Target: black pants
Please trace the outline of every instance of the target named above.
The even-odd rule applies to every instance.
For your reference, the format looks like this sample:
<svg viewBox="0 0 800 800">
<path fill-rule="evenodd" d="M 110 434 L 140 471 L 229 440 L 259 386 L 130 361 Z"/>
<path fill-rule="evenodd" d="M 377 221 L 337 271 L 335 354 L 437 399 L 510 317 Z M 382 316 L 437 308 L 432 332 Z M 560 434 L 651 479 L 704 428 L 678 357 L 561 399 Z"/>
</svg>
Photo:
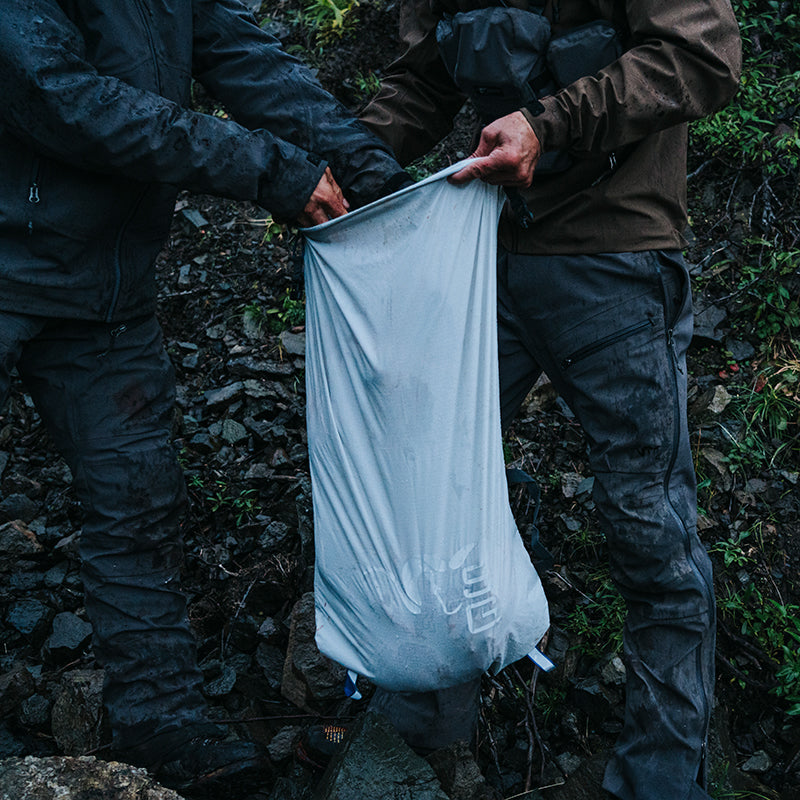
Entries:
<svg viewBox="0 0 800 800">
<path fill-rule="evenodd" d="M 93 627 L 94 655 L 105 670 L 105 700 L 117 748 L 129 748 L 159 733 L 185 728 L 205 719 L 205 704 L 199 689 L 203 677 L 196 665 L 195 641 L 189 627 L 185 600 L 179 589 L 179 571 L 183 553 L 177 524 L 185 503 L 184 480 L 169 439 L 174 398 L 174 372 L 162 344 L 161 331 L 153 316 L 118 325 L 46 319 L 0 312 L 0 408 L 7 398 L 11 372 L 15 365 L 42 419 L 73 473 L 74 485 L 85 514 L 80 543 L 86 610 Z"/>
<path fill-rule="evenodd" d="M 588 441 L 590 464 L 595 477 L 594 500 L 607 539 L 613 577 L 628 606 L 623 642 L 627 673 L 625 724 L 606 772 L 604 788 L 623 800 L 683 800 L 709 797 L 700 787 L 714 679 L 715 615 L 710 561 L 696 533 L 696 490 L 686 419 L 686 353 L 693 329 L 688 273 L 679 252 L 652 252 L 572 256 L 529 256 L 502 252 L 498 262 L 498 309 L 501 406 L 504 425 L 508 425 L 543 369 L 580 421 Z M 440 693 L 394 695 L 380 690 L 374 703 L 411 741 L 429 747 L 463 735 L 475 718 L 475 706 L 457 699 L 474 697 L 464 686 Z M 433 730 L 451 733 L 434 742 L 425 732 Z"/>
</svg>

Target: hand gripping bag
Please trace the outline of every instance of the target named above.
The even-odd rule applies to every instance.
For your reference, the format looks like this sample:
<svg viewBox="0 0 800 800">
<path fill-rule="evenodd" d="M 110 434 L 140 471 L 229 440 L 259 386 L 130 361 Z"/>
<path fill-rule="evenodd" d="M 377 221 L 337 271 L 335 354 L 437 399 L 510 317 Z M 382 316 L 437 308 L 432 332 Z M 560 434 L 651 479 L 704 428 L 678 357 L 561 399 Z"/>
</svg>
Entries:
<svg viewBox="0 0 800 800">
<path fill-rule="evenodd" d="M 461 684 L 488 670 L 495 672 L 532 651 L 548 628 L 548 610 L 541 584 L 518 534 L 508 501 L 501 439 L 496 328 L 496 232 L 502 198 L 497 188 L 478 181 L 457 188 L 444 179 L 460 167 L 456 165 L 346 216 L 305 231 L 307 424 L 312 481 L 316 556 L 315 582 L 317 645 L 325 655 L 385 688 L 398 691 L 423 691 Z"/>
</svg>

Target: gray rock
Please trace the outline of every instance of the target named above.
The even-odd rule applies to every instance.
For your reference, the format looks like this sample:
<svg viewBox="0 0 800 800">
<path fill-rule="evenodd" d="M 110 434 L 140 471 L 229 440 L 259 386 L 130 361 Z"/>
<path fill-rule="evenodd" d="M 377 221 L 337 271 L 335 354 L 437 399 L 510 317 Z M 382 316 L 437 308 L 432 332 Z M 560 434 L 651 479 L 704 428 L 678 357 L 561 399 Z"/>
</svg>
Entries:
<svg viewBox="0 0 800 800">
<path fill-rule="evenodd" d="M 36 517 L 38 510 L 38 504 L 26 495 L 19 493 L 13 493 L 4 498 L 0 503 L 0 522 L 8 522 L 14 520 L 19 520 L 25 523 L 29 523 Z"/>
<path fill-rule="evenodd" d="M 40 641 L 47 631 L 50 621 L 53 617 L 53 611 L 35 598 L 14 603 L 10 608 L 6 618 L 8 623 L 14 627 L 17 631 L 30 639 Z"/>
<path fill-rule="evenodd" d="M 695 339 L 703 339 L 718 342 L 723 338 L 722 334 L 718 329 L 721 324 L 727 319 L 727 310 L 709 303 L 705 303 L 701 300 L 696 304 L 694 318 L 694 331 L 693 335 Z"/>
<path fill-rule="evenodd" d="M 573 701 L 576 706 L 595 719 L 601 719 L 606 717 L 610 714 L 612 706 L 611 700 L 600 684 L 597 678 L 591 677 L 575 682 L 573 686 Z"/>
<path fill-rule="evenodd" d="M 180 795 L 155 783 L 145 770 L 120 763 L 99 761 L 92 757 L 61 757 L 39 758 L 29 756 L 25 758 L 11 758 L 0 762 L 0 800 L 92 800 L 96 798 L 104 800 L 182 800 Z"/>
<path fill-rule="evenodd" d="M 230 403 L 240 395 L 243 389 L 243 385 L 241 381 L 237 381 L 219 389 L 210 390 L 205 393 L 206 404 L 210 407 L 224 405 Z"/>
<path fill-rule="evenodd" d="M 55 616 L 52 627 L 52 631 L 44 646 L 45 653 L 49 659 L 57 663 L 64 663 L 77 657 L 88 643 L 92 632 L 92 627 L 90 623 L 82 619 L 72 612 L 62 612 Z"/>
<path fill-rule="evenodd" d="M 25 745 L 6 727 L 5 723 L 0 723 L 0 759 L 16 756 L 23 754 L 25 750 Z"/>
<path fill-rule="evenodd" d="M 601 677 L 604 683 L 608 685 L 619 686 L 624 685 L 626 678 L 626 669 L 622 659 L 618 656 L 614 656 L 605 663 L 601 670 Z"/>
<path fill-rule="evenodd" d="M 250 356 L 242 356 L 230 360 L 227 365 L 229 372 L 235 376 L 250 378 L 283 377 L 292 375 L 294 370 L 293 365 L 286 361 L 280 361 L 261 359 Z"/>
<path fill-rule="evenodd" d="M 285 761 L 294 754 L 295 745 L 298 740 L 303 729 L 299 726 L 288 726 L 281 729 L 272 739 L 267 746 L 268 753 L 273 762 Z"/>
<path fill-rule="evenodd" d="M 280 690 L 282 682 L 282 677 L 284 670 L 285 654 L 283 650 L 276 646 L 262 642 L 258 645 L 255 656 L 256 661 L 263 671 L 264 678 L 271 689 L 275 691 Z"/>
<path fill-rule="evenodd" d="M 300 333 L 296 333 L 286 330 L 280 334 L 279 338 L 282 346 L 289 354 L 299 356 L 305 356 L 305 351 L 306 337 L 304 332 Z"/>
<path fill-rule="evenodd" d="M 285 697 L 299 707 L 312 711 L 310 704 L 315 700 L 326 700 L 342 696 L 346 670 L 320 653 L 315 642 L 315 623 L 314 594 L 310 592 L 303 595 L 292 610 L 289 640 L 283 672 L 281 691 Z"/>
<path fill-rule="evenodd" d="M 449 746 L 435 751 L 426 759 L 433 769 L 443 789 L 451 800 L 484 800 L 490 795 L 485 779 L 466 742 L 457 742 Z"/>
<path fill-rule="evenodd" d="M 218 340 L 222 339 L 225 335 L 226 331 L 226 325 L 223 323 L 219 323 L 208 327 L 206 330 L 206 336 L 210 339 L 214 340 Z"/>
<path fill-rule="evenodd" d="M 33 675 L 25 666 L 20 665 L 0 677 L 0 717 L 5 717 L 27 699 L 35 693 L 35 683 Z"/>
<path fill-rule="evenodd" d="M 62 585 L 66 578 L 69 568 L 68 562 L 63 561 L 50 569 L 45 574 L 44 581 L 46 588 L 56 588 Z"/>
<path fill-rule="evenodd" d="M 750 757 L 741 767 L 742 771 L 748 773 L 764 773 L 768 771 L 772 768 L 772 761 L 769 755 L 763 750 L 756 750 Z"/>
<path fill-rule="evenodd" d="M 188 288 L 191 284 L 191 265 L 185 264 L 179 267 L 179 275 L 177 283 L 180 288 Z"/>
<path fill-rule="evenodd" d="M 259 539 L 259 546 L 266 551 L 270 552 L 280 549 L 286 541 L 290 533 L 289 526 L 285 523 L 278 521 L 273 521 L 267 527 Z"/>
<path fill-rule="evenodd" d="M 191 208 L 185 208 L 181 210 L 182 216 L 194 227 L 198 229 L 208 225 L 208 221 L 199 210 Z"/>
<path fill-rule="evenodd" d="M 576 772 L 582 763 L 582 759 L 578 756 L 569 752 L 565 752 L 555 757 L 558 765 L 564 774 L 568 776 Z"/>
<path fill-rule="evenodd" d="M 267 641 L 274 639 L 279 634 L 279 629 L 275 619 L 271 617 L 268 617 L 263 620 L 258 629 L 257 634 L 258 638 Z"/>
<path fill-rule="evenodd" d="M 51 717 L 52 733 L 61 750 L 68 755 L 79 755 L 95 749 L 99 746 L 102 714 L 102 698 L 103 672 L 99 670 L 76 670 L 64 674 L 55 695 Z"/>
<path fill-rule="evenodd" d="M 739 362 L 751 359 L 755 354 L 755 349 L 753 345 L 748 342 L 734 339 L 729 337 L 725 341 L 725 345 L 727 349 L 731 354 L 735 361 Z"/>
<path fill-rule="evenodd" d="M 34 533 L 19 520 L 14 520 L 0 525 L 0 552 L 5 556 L 24 556 L 40 554 L 45 550 L 37 539 Z"/>
<path fill-rule="evenodd" d="M 368 713 L 355 723 L 342 748 L 326 770 L 313 796 L 313 800 L 353 800 L 358 797 L 373 800 L 448 800 L 431 766 L 409 748 L 387 721 L 379 715 Z"/>
<path fill-rule="evenodd" d="M 235 445 L 247 440 L 249 435 L 246 428 L 242 424 L 235 420 L 231 419 L 225 419 L 222 423 L 221 434 L 221 438 L 230 444 Z"/>
<path fill-rule="evenodd" d="M 18 720 L 24 726 L 32 728 L 43 728 L 48 723 L 50 715 L 50 703 L 47 698 L 39 694 L 35 694 L 25 700 L 21 705 L 18 714 Z"/>
<path fill-rule="evenodd" d="M 244 478 L 249 481 L 261 481 L 270 478 L 274 472 L 272 468 L 268 465 L 263 463 L 258 462 L 252 464 L 249 468 Z"/>
<path fill-rule="evenodd" d="M 4 472 L 10 458 L 8 453 L 4 451 L 0 451 L 0 479 Z"/>
<path fill-rule="evenodd" d="M 216 677 L 204 684 L 203 689 L 204 694 L 209 697 L 221 697 L 230 693 L 233 689 L 236 682 L 237 676 L 235 668 L 228 664 L 223 664 Z"/>
</svg>

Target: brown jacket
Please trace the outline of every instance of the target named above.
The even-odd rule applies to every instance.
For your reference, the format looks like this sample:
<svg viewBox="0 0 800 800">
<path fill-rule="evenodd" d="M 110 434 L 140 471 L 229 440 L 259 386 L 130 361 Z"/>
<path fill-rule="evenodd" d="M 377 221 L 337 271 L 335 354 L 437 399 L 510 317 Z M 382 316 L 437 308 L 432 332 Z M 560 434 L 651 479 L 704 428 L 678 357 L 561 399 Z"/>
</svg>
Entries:
<svg viewBox="0 0 800 800">
<path fill-rule="evenodd" d="M 507 215 L 501 226 L 501 239 L 507 248 L 524 253 L 599 253 L 683 248 L 687 213 L 686 194 L 687 122 L 711 113 L 731 99 L 739 82 L 741 51 L 738 28 L 728 0 L 624 0 L 628 49 L 619 59 L 594 76 L 585 77 L 542 101 L 545 111 L 537 116 L 523 111 L 546 151 L 568 148 L 575 163 L 567 172 L 535 179 L 533 187 L 524 194 L 536 221 L 524 231 Z M 453 84 L 439 56 L 435 36 L 437 17 L 431 0 L 402 0 L 400 32 L 407 49 L 387 70 L 380 92 L 365 108 L 360 119 L 391 145 L 403 165 L 422 155 L 451 130 L 453 119 L 465 100 Z M 554 34 L 598 18 L 619 22 L 622 0 L 549 0 L 545 13 L 552 19 Z M 435 7 L 452 13 L 494 4 L 489 0 L 438 0 Z M 608 154 L 623 149 L 626 154 L 615 171 L 606 177 Z M 527 8 L 527 0 L 513 0 L 513 5 Z"/>
</svg>

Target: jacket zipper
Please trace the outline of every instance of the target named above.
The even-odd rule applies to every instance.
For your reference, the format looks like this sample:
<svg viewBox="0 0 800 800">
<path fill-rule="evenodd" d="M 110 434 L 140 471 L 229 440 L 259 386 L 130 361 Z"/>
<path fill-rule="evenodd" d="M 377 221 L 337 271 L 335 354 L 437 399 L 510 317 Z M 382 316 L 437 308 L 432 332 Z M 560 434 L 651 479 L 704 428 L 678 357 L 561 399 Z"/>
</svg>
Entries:
<svg viewBox="0 0 800 800">
<path fill-rule="evenodd" d="M 41 166 L 41 162 L 39 158 L 35 158 L 33 164 L 30 180 L 28 202 L 33 205 L 38 205 L 40 201 L 39 186 L 39 177 Z M 29 218 L 27 227 L 28 231 L 28 235 L 32 235 L 34 230 L 34 223 L 32 217 Z"/>
<path fill-rule="evenodd" d="M 160 69 L 154 41 L 152 33 L 152 27 L 149 18 L 149 12 L 141 0 L 136 0 L 135 4 L 139 13 L 143 26 L 145 30 L 155 72 L 157 91 L 161 93 L 161 88 Z"/>
<path fill-rule="evenodd" d="M 628 326 L 611 335 L 603 338 L 592 344 L 583 347 L 566 357 L 561 362 L 561 368 L 565 369 L 619 341 L 653 325 L 653 321 L 649 319 L 629 326 Z"/>
<path fill-rule="evenodd" d="M 140 192 L 140 193 L 127 216 L 120 227 L 115 240 L 114 253 L 114 285 L 111 299 L 105 319 L 107 323 L 111 322 L 115 313 L 121 291 L 122 275 L 122 263 L 121 255 L 123 238 L 131 222 L 138 211 L 147 192 L 147 187 Z"/>
</svg>

